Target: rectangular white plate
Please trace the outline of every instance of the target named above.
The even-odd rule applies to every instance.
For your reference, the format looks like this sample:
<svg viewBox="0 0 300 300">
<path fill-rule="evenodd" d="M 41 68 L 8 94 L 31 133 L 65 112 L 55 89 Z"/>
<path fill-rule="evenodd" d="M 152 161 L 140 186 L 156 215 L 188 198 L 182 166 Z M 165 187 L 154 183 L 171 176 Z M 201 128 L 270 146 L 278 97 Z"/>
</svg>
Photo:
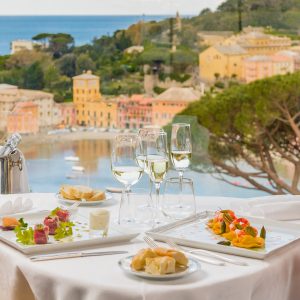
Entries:
<svg viewBox="0 0 300 300">
<path fill-rule="evenodd" d="M 71 220 L 76 224 L 73 228 L 73 237 L 71 241 L 60 242 L 55 240 L 53 236 L 49 236 L 49 240 L 48 244 L 36 245 L 23 245 L 17 242 L 14 231 L 6 231 L 0 230 L 0 240 L 19 250 L 25 254 L 32 254 L 45 253 L 57 251 L 70 250 L 79 250 L 86 247 L 93 246 L 101 246 L 105 244 L 127 242 L 136 237 L 139 233 L 134 233 L 122 232 L 122 229 L 110 227 L 108 232 L 108 236 L 104 238 L 100 237 L 98 238 L 90 237 L 88 220 L 84 217 L 78 214 L 76 214 L 71 216 Z M 44 212 L 28 213 L 18 214 L 18 218 L 23 217 L 25 222 L 32 227 L 36 224 L 43 223 L 44 218 L 49 215 L 50 211 L 42 211 Z"/>
<path fill-rule="evenodd" d="M 208 220 L 213 217 L 214 212 L 210 211 L 205 211 L 188 218 L 151 230 L 147 234 L 156 240 L 163 241 L 170 239 L 181 245 L 208 250 L 230 254 L 259 259 L 263 259 L 277 250 L 290 244 L 296 241 L 300 238 L 300 225 L 266 219 L 250 217 L 247 217 L 252 226 L 256 227 L 260 231 L 261 226 L 265 226 L 267 234 L 266 235 L 266 245 L 264 249 L 248 249 L 231 246 L 225 246 L 217 244 L 220 241 L 225 239 L 213 233 L 205 227 Z"/>
</svg>

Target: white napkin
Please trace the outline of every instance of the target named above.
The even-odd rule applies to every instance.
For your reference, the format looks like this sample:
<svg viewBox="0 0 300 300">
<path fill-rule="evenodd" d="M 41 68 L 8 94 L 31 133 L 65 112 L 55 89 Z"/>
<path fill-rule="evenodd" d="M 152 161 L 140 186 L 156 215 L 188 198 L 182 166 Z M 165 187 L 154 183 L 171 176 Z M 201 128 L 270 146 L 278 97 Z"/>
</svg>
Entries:
<svg viewBox="0 0 300 300">
<path fill-rule="evenodd" d="M 11 200 L 7 200 L 0 204 L 0 215 L 5 215 L 14 214 L 30 210 L 33 206 L 33 204 L 32 200 L 28 198 L 16 197 L 15 199 Z"/>
<path fill-rule="evenodd" d="M 231 207 L 236 210 L 241 214 L 249 216 L 261 217 L 266 218 L 277 220 L 295 220 L 300 219 L 300 196 L 288 195 L 279 195 L 277 196 L 272 196 L 256 198 L 252 200 L 245 200 L 245 202 L 240 201 L 231 203 Z"/>
</svg>

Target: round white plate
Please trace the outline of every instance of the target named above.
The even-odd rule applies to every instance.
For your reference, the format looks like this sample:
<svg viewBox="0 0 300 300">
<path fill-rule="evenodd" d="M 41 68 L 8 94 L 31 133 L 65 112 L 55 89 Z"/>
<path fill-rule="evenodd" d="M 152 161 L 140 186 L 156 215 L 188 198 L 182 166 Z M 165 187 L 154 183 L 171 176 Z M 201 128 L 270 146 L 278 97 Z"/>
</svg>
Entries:
<svg viewBox="0 0 300 300">
<path fill-rule="evenodd" d="M 112 195 L 108 193 L 105 193 L 105 198 L 104 200 L 94 201 L 87 201 L 83 199 L 79 200 L 74 200 L 66 199 L 63 197 L 58 193 L 57 192 L 56 196 L 59 201 L 66 204 L 72 204 L 80 202 L 80 206 L 92 206 L 101 204 L 106 203 L 107 203 L 108 200 L 112 199 Z"/>
<path fill-rule="evenodd" d="M 131 268 L 131 263 L 133 256 L 134 255 L 131 255 L 120 260 L 118 263 L 121 268 L 125 273 L 136 276 L 148 279 L 163 280 L 168 280 L 175 279 L 190 275 L 191 274 L 201 269 L 199 262 L 191 258 L 189 258 L 189 263 L 188 267 L 177 272 L 172 274 L 160 275 L 155 275 L 149 274 L 144 271 L 136 271 Z"/>
</svg>

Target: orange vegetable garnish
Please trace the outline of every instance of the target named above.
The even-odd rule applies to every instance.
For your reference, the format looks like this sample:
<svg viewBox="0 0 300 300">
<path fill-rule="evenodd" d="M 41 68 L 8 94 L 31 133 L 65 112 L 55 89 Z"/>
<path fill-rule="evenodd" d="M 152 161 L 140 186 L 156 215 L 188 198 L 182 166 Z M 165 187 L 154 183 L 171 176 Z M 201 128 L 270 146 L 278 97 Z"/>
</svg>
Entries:
<svg viewBox="0 0 300 300">
<path fill-rule="evenodd" d="M 19 225 L 19 221 L 15 218 L 11 217 L 3 217 L 2 220 L 2 226 L 5 227 L 15 227 Z"/>
</svg>

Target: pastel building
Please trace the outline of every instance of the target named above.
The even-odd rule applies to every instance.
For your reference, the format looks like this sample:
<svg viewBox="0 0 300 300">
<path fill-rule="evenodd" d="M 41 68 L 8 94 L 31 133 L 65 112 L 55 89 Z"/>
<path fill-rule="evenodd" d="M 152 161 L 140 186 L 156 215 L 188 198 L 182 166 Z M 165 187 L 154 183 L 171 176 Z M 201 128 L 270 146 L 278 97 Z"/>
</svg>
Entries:
<svg viewBox="0 0 300 300">
<path fill-rule="evenodd" d="M 293 57 L 277 54 L 276 55 L 268 56 L 265 55 L 253 56 L 245 59 L 244 64 L 244 76 L 247 83 L 257 80 L 277 75 L 284 75 L 288 73 L 294 73 L 294 59 Z"/>
<path fill-rule="evenodd" d="M 277 54 L 278 55 L 292 58 L 294 65 L 294 70 L 295 72 L 300 70 L 300 52 L 288 50 L 283 50 L 285 51 L 281 51 L 275 54 Z"/>
<path fill-rule="evenodd" d="M 20 89 L 16 86 L 5 84 L 0 84 L 0 131 L 6 131 L 7 127 L 7 120 L 8 116 L 14 109 L 17 103 L 22 102 L 29 102 L 37 105 L 38 109 L 37 119 L 38 123 L 39 130 L 45 130 L 61 123 L 59 105 L 55 103 L 53 98 L 53 94 L 40 91 L 32 90 Z"/>
<path fill-rule="evenodd" d="M 63 126 L 67 126 L 67 127 L 76 125 L 76 110 L 74 105 L 72 102 L 68 102 L 66 103 L 61 103 L 60 106 L 61 123 Z"/>
<path fill-rule="evenodd" d="M 158 126 L 164 126 L 171 122 L 175 115 L 183 110 L 192 102 L 199 100 L 201 96 L 200 92 L 191 88 L 186 88 L 172 87 L 167 90 L 156 97 L 153 102 L 152 107 L 152 124 Z"/>
<path fill-rule="evenodd" d="M 122 97 L 118 99 L 118 127 L 124 129 L 135 129 L 142 128 L 147 126 L 152 125 L 152 104 L 154 99 L 146 95 L 133 95 L 130 97 Z"/>
<path fill-rule="evenodd" d="M 253 56 L 245 59 L 244 64 L 244 74 L 245 80 L 247 83 L 264 78 L 273 76 L 273 71 L 272 58 L 269 56 L 263 55 L 259 55 L 257 56 Z"/>
<path fill-rule="evenodd" d="M 73 77 L 73 102 L 75 106 L 76 114 L 76 122 L 78 125 L 87 126 L 97 127 L 114 128 L 117 126 L 117 103 L 112 99 L 107 99 L 102 98 L 100 91 L 100 76 L 93 75 L 91 71 L 87 71 L 87 72 L 77 76 Z"/>
<path fill-rule="evenodd" d="M 39 131 L 38 116 L 38 105 L 31 102 L 17 102 L 13 110 L 8 114 L 7 121 L 7 132 L 12 133 L 16 132 L 26 134 L 35 134 Z"/>
<path fill-rule="evenodd" d="M 251 31 L 247 33 L 243 33 L 236 35 L 232 36 L 223 42 L 224 45 L 238 45 L 245 49 L 249 55 L 270 55 L 274 54 L 279 51 L 288 50 L 291 46 L 292 43 L 290 38 L 286 37 L 280 37 L 272 35 L 257 31 Z"/>
<path fill-rule="evenodd" d="M 241 80 L 243 77 L 243 66 L 244 60 L 247 56 L 247 51 L 238 45 L 216 45 L 209 48 L 200 53 L 199 58 L 200 63 L 199 66 L 200 77 L 202 80 L 210 82 L 215 80 L 218 78 L 229 78 L 234 77 Z"/>
</svg>

